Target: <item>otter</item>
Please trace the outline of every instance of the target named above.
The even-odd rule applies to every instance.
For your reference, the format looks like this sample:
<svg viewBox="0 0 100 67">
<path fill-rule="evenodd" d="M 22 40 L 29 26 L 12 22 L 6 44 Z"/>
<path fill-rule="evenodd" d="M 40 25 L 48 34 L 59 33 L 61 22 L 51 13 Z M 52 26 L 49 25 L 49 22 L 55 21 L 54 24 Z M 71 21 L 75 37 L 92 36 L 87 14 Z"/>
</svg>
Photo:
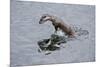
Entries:
<svg viewBox="0 0 100 67">
<path fill-rule="evenodd" d="M 63 31 L 65 35 L 67 35 L 69 37 L 74 37 L 75 33 L 73 29 L 72 29 L 70 25 L 66 24 L 65 24 L 63 20 L 55 16 L 54 16 L 47 14 L 43 14 L 39 22 L 39 24 L 42 24 L 47 21 L 51 21 L 53 26 L 54 26 L 55 30 L 55 34 L 59 29 Z"/>
</svg>

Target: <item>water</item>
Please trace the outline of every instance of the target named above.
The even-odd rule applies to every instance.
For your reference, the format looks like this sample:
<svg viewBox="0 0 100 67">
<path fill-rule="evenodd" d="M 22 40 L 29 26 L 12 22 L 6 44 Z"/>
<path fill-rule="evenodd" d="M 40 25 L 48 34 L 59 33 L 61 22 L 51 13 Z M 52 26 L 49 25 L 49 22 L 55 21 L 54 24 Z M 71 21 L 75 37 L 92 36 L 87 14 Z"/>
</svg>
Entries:
<svg viewBox="0 0 100 67">
<path fill-rule="evenodd" d="M 20 2 L 18 1 L 16 2 L 13 0 L 11 2 L 11 25 L 10 23 L 11 31 L 11 48 L 11 64 L 13 67 L 21 65 L 32 65 L 47 64 L 64 63 L 68 63 L 85 62 L 90 62 L 95 61 L 95 7 L 90 5 L 77 5 L 55 4 L 42 3 L 32 2 Z M 77 40 L 73 40 L 66 43 L 67 44 L 61 44 L 64 45 L 64 48 L 60 49 L 62 50 L 55 51 L 48 55 L 44 55 L 43 53 L 39 53 L 38 50 L 39 47 L 37 43 L 38 41 L 43 39 L 50 38 L 50 35 L 54 33 L 54 28 L 51 23 L 46 23 L 41 25 L 38 23 L 42 14 L 48 14 L 55 15 L 60 18 L 66 23 L 71 25 L 72 27 L 73 25 L 80 29 L 81 27 L 86 33 L 85 34 L 81 33 L 82 35 L 81 34 L 78 38 L 77 36 Z M 86 32 L 87 30 L 89 32 Z"/>
</svg>

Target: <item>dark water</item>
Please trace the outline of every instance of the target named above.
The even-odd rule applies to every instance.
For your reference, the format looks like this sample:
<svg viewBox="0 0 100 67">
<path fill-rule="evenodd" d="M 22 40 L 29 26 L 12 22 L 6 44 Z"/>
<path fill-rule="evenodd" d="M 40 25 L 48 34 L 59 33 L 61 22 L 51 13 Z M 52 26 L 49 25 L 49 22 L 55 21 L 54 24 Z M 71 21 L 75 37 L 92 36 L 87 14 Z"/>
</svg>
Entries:
<svg viewBox="0 0 100 67">
<path fill-rule="evenodd" d="M 95 7 L 90 5 L 76 5 L 58 4 L 38 3 L 36 2 L 16 2 L 12 0 L 11 5 L 11 25 L 10 23 L 11 31 L 11 51 L 11 65 L 14 67 L 20 65 L 36 65 L 43 64 L 68 63 L 85 62 L 90 62 L 95 61 Z M 56 51 L 54 51 L 48 55 L 44 55 L 44 53 L 39 53 L 38 50 L 39 47 L 37 43 L 39 40 L 46 39 L 50 38 L 51 34 L 55 33 L 54 32 L 54 29 L 51 23 L 40 25 L 38 23 L 42 14 L 48 14 L 55 15 L 60 18 L 66 23 L 72 25 L 70 26 L 75 26 L 76 31 L 81 31 L 81 33 L 78 33 L 77 40 L 72 40 L 64 44 L 61 44 L 65 47 L 60 50 Z M 82 32 L 84 31 L 85 33 Z"/>
<path fill-rule="evenodd" d="M 72 38 L 66 37 L 68 35 L 64 35 L 60 36 L 58 33 L 58 35 L 56 34 L 52 34 L 50 38 L 48 39 L 43 39 L 37 42 L 38 46 L 39 46 L 38 51 L 38 52 L 42 53 L 41 52 L 45 51 L 44 54 L 47 55 L 52 53 L 53 52 L 48 52 L 50 51 L 60 50 L 62 44 L 64 44 L 70 41 L 77 40 L 79 39 L 80 36 L 85 37 L 84 39 L 88 39 L 89 35 L 89 34 L 88 30 L 84 30 L 81 28 L 74 26 L 73 25 L 73 29 L 75 32 L 75 37 Z M 62 30 L 61 33 L 63 33 Z M 46 51 L 48 51 L 47 54 Z M 82 40 L 82 39 L 81 38 L 81 40 Z M 77 38 L 78 38 L 78 39 L 77 39 Z"/>
</svg>

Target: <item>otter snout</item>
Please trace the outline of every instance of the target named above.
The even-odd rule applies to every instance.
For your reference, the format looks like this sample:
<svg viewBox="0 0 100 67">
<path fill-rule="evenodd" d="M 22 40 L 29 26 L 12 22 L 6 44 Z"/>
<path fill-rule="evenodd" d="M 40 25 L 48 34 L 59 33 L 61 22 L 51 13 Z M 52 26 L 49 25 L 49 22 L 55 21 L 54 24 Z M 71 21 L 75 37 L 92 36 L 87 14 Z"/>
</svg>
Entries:
<svg viewBox="0 0 100 67">
<path fill-rule="evenodd" d="M 39 20 L 39 24 L 45 23 L 44 22 L 44 20 L 42 18 Z"/>
<path fill-rule="evenodd" d="M 39 24 L 43 24 L 40 22 L 42 22 L 40 19 Z"/>
<path fill-rule="evenodd" d="M 39 23 L 40 24 L 42 24 L 40 20 Z"/>
</svg>

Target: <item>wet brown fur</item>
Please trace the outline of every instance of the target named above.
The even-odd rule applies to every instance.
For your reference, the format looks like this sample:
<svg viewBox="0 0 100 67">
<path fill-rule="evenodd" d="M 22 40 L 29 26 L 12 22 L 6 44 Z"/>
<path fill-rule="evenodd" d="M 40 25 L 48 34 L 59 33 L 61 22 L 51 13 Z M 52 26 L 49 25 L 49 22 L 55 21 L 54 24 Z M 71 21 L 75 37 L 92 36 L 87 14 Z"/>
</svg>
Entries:
<svg viewBox="0 0 100 67">
<path fill-rule="evenodd" d="M 72 30 L 71 26 L 64 23 L 63 20 L 58 18 L 59 17 L 49 15 L 47 14 L 46 14 L 42 16 L 39 22 L 41 25 L 42 22 L 51 21 L 55 29 L 55 33 L 58 29 L 60 29 L 66 34 L 64 35 L 68 35 L 68 37 L 74 37 L 75 33 L 74 30 Z M 44 18 L 49 17 L 46 19 Z M 43 20 L 44 19 L 46 20 Z"/>
</svg>

